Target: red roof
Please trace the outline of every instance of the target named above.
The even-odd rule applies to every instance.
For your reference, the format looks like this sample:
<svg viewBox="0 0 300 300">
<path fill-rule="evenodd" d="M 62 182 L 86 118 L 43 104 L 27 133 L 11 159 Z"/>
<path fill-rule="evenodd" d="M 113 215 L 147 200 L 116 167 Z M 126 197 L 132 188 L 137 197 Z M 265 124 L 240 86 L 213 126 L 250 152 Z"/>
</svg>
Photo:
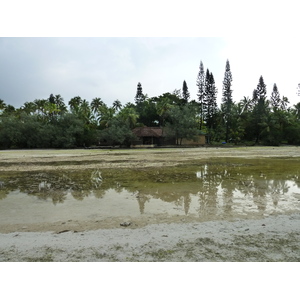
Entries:
<svg viewBox="0 0 300 300">
<path fill-rule="evenodd" d="M 134 128 L 133 131 L 134 134 L 139 137 L 162 137 L 163 132 L 162 128 L 156 127 L 136 127 L 138 128 Z"/>
</svg>

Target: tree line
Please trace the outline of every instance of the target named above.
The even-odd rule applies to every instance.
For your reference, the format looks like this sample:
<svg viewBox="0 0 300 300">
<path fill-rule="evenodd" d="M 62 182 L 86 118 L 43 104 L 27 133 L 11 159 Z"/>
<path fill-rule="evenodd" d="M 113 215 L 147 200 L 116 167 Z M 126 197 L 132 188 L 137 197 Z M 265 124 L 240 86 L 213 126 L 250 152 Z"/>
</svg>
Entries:
<svg viewBox="0 0 300 300">
<path fill-rule="evenodd" d="M 252 97 L 245 97 L 237 102 L 233 101 L 232 78 L 229 61 L 227 59 L 225 69 L 222 92 L 222 100 L 220 106 L 217 105 L 217 90 L 213 74 L 209 69 L 205 70 L 201 60 L 196 81 L 197 89 L 197 98 L 192 100 L 185 79 L 181 89 L 176 89 L 172 92 L 168 92 L 156 97 L 150 97 L 143 93 L 142 85 L 139 81 L 134 101 L 123 104 L 116 99 L 110 107 L 100 98 L 96 97 L 90 102 L 77 96 L 70 99 L 67 107 L 61 95 L 50 95 L 48 99 L 37 99 L 31 102 L 25 102 L 19 109 L 0 100 L 0 148 L 4 149 L 13 148 L 66 148 L 95 146 L 101 144 L 128 146 L 138 138 L 131 132 L 133 128 L 140 126 L 161 127 L 165 128 L 168 136 L 176 140 L 176 144 L 180 144 L 183 138 L 193 139 L 200 134 L 206 134 L 211 145 L 219 143 L 277 145 L 284 143 L 300 145 L 300 102 L 289 108 L 289 101 L 285 96 L 281 97 L 275 82 L 269 98 L 267 94 L 267 88 L 262 75 L 259 79 L 257 86 L 253 91 Z"/>
</svg>

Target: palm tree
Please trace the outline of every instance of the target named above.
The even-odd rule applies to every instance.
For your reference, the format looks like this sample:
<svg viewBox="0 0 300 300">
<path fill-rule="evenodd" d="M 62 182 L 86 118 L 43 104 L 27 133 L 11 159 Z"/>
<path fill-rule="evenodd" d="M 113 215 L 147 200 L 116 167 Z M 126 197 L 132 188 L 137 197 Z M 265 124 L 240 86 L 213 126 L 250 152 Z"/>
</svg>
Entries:
<svg viewBox="0 0 300 300">
<path fill-rule="evenodd" d="M 60 94 L 56 95 L 55 94 L 54 101 L 54 102 L 57 107 L 59 111 L 59 114 L 62 114 L 67 112 L 67 106 L 65 104 L 63 99 Z"/>
<path fill-rule="evenodd" d="M 50 122 L 54 121 L 59 113 L 59 110 L 55 103 L 49 101 L 49 102 L 46 103 L 44 107 L 44 119 L 46 122 Z"/>
<path fill-rule="evenodd" d="M 72 113 L 78 114 L 79 112 L 79 108 L 83 100 L 82 101 L 81 97 L 77 96 L 69 100 L 68 104 L 70 107 Z"/>
<path fill-rule="evenodd" d="M 38 99 L 34 100 L 34 102 L 36 106 L 36 108 L 38 112 L 38 114 L 43 115 L 45 114 L 45 108 L 48 101 L 44 99 Z"/>
<path fill-rule="evenodd" d="M 97 120 L 100 124 L 101 127 L 109 127 L 110 123 L 114 117 L 115 115 L 115 109 L 111 107 L 112 108 L 109 108 L 105 105 L 101 107 L 100 113 L 98 118 L 97 119 Z"/>
<path fill-rule="evenodd" d="M 104 104 L 104 102 L 100 99 L 102 98 L 95 97 L 97 98 L 92 99 L 91 106 L 92 111 L 94 114 L 98 114 L 99 110 Z"/>
<path fill-rule="evenodd" d="M 283 96 L 282 100 L 280 102 L 280 107 L 282 110 L 286 110 L 288 106 L 289 101 L 287 97 Z"/>
<path fill-rule="evenodd" d="M 138 113 L 136 112 L 135 108 L 131 107 L 125 107 L 119 112 L 118 117 L 122 119 L 121 120 L 128 123 L 130 128 L 133 129 L 135 126 L 139 117 Z"/>
<path fill-rule="evenodd" d="M 169 111 L 173 106 L 170 99 L 168 97 L 164 97 L 160 99 L 159 100 L 157 103 L 157 112 L 159 116 L 160 116 L 162 120 L 161 121 L 161 125 L 164 126 L 165 120 L 167 116 Z"/>
<path fill-rule="evenodd" d="M 11 105 L 7 104 L 9 105 L 6 105 L 4 109 L 4 113 L 7 115 L 11 115 L 15 113 L 16 111 L 15 107 Z"/>
<path fill-rule="evenodd" d="M 21 107 L 21 111 L 22 109 L 25 113 L 26 111 L 26 114 L 34 114 L 32 113 L 36 112 L 37 107 L 36 103 L 32 102 L 25 102 L 23 106 Z"/>
<path fill-rule="evenodd" d="M 300 102 L 299 102 L 295 105 L 294 105 L 293 110 L 295 117 L 296 115 L 297 120 L 300 120 Z"/>
<path fill-rule="evenodd" d="M 5 102 L 3 101 L 5 100 L 0 99 L 0 110 L 4 110 L 6 106 Z"/>
<path fill-rule="evenodd" d="M 114 101 L 113 104 L 113 108 L 117 111 L 118 111 L 122 108 L 122 104 L 121 103 L 118 99 Z"/>
<path fill-rule="evenodd" d="M 252 111 L 254 107 L 254 103 L 253 99 L 243 96 L 245 97 L 241 100 L 243 108 L 242 110 L 242 114 L 245 110 L 245 112 L 250 111 Z"/>
<path fill-rule="evenodd" d="M 86 124 L 88 124 L 92 123 L 93 116 L 92 115 L 90 106 L 88 101 L 84 99 L 84 101 L 83 99 L 79 108 L 79 116 L 84 120 Z"/>
</svg>

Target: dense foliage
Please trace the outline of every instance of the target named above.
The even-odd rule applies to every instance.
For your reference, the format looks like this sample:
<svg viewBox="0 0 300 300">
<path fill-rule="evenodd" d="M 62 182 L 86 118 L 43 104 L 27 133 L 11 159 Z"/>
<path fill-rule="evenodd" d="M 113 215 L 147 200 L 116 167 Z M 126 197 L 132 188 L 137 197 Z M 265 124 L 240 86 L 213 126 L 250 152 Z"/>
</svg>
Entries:
<svg viewBox="0 0 300 300">
<path fill-rule="evenodd" d="M 176 90 L 151 98 L 143 92 L 141 82 L 137 86 L 137 91 L 133 103 L 129 102 L 123 106 L 119 100 L 114 101 L 111 107 L 107 106 L 100 98 L 95 98 L 90 102 L 78 96 L 70 99 L 67 106 L 61 96 L 51 94 L 48 99 L 37 99 L 31 102 L 25 102 L 20 108 L 16 108 L 0 99 L 0 149 L 19 148 L 62 148 L 85 147 L 101 145 L 121 145 L 128 146 L 137 139 L 132 133 L 132 129 L 139 126 L 165 127 L 168 136 L 176 140 L 176 144 L 180 145 L 183 138 L 194 139 L 200 132 L 206 133 L 211 144 L 224 142 L 238 144 L 245 143 L 249 144 L 277 145 L 284 143 L 300 145 L 300 102 L 292 107 L 288 107 L 289 101 L 285 96 L 281 97 L 276 82 L 268 99 L 267 88 L 261 75 L 257 87 L 253 91 L 252 98 L 245 97 L 237 102 L 233 101 L 233 92 L 231 88 L 232 76 L 228 59 L 225 68 L 221 104 L 219 108 L 216 101 L 218 92 L 213 75 L 207 68 L 205 72 L 201 61 L 196 82 L 198 89 L 196 100 L 192 100 L 185 79 L 181 90 Z"/>
</svg>

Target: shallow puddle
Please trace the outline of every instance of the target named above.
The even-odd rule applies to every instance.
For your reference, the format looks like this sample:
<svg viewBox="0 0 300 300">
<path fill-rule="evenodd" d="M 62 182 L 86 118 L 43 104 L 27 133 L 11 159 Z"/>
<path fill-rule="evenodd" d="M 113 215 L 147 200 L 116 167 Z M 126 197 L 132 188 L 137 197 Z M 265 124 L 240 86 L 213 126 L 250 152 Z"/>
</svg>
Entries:
<svg viewBox="0 0 300 300">
<path fill-rule="evenodd" d="M 271 158 L 257 159 L 221 158 L 208 161 L 196 161 L 192 164 L 173 167 L 159 168 L 115 169 L 94 169 L 16 173 L 12 172 L 3 172 L 0 176 L 0 226 L 11 224 L 66 222 L 70 220 L 89 221 L 105 220 L 111 218 L 159 218 L 163 222 L 164 216 L 191 217 L 199 221 L 206 220 L 248 218 L 265 216 L 278 213 L 286 213 L 300 211 L 300 160 L 291 158 Z"/>
</svg>

